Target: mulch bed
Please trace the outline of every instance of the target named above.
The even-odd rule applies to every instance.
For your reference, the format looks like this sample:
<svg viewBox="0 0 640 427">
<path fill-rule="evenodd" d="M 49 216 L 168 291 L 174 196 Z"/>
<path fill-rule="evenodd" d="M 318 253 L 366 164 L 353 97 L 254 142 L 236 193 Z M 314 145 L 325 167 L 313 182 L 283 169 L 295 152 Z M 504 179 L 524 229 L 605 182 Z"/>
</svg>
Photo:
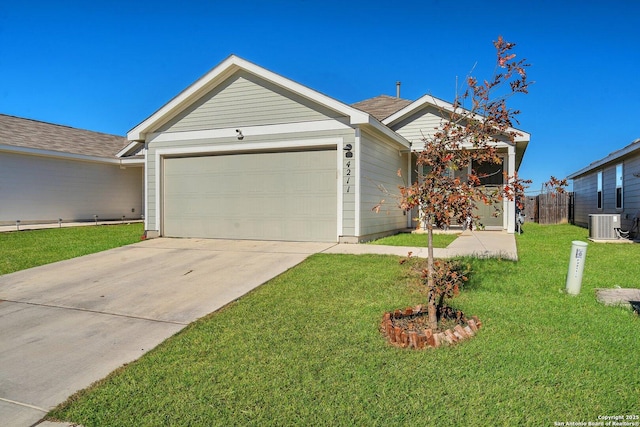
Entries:
<svg viewBox="0 0 640 427">
<path fill-rule="evenodd" d="M 381 325 L 382 332 L 391 344 L 399 347 L 419 349 L 444 345 L 452 345 L 475 336 L 483 324 L 475 315 L 468 319 L 461 311 L 446 307 L 440 309 L 438 314 L 440 327 L 437 331 L 428 327 L 428 320 L 427 307 L 419 305 L 417 306 L 385 313 Z"/>
</svg>

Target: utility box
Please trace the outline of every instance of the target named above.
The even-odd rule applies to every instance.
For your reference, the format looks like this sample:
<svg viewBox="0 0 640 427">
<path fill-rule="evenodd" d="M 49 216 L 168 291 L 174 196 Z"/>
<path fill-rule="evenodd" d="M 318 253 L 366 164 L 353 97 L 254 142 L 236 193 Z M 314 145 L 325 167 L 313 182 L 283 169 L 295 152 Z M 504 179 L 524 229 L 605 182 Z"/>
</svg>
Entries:
<svg viewBox="0 0 640 427">
<path fill-rule="evenodd" d="M 621 227 L 620 214 L 589 214 L 589 238 L 593 240 L 613 240 L 617 239 L 617 235 L 615 229 Z"/>
<path fill-rule="evenodd" d="M 580 293 L 587 248 L 587 243 L 580 241 L 573 241 L 572 244 L 566 283 L 566 293 L 573 295 L 577 295 Z"/>
</svg>

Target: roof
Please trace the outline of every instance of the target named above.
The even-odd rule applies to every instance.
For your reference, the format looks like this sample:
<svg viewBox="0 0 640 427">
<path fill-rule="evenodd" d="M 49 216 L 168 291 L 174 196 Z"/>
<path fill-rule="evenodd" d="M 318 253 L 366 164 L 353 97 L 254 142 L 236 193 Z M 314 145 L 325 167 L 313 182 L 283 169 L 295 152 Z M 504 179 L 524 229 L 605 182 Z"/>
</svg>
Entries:
<svg viewBox="0 0 640 427">
<path fill-rule="evenodd" d="M 621 158 L 636 152 L 640 153 L 640 138 L 638 138 L 632 142 L 632 143 L 621 149 L 611 153 L 607 156 L 601 159 L 591 163 L 590 165 L 580 170 L 569 175 L 567 179 L 573 179 L 590 172 L 595 169 L 599 168 L 604 165 L 611 162 L 621 159 Z"/>
<path fill-rule="evenodd" d="M 0 114 L 0 146 L 18 147 L 40 151 L 55 152 L 94 157 L 113 159 L 117 159 L 116 154 L 130 143 L 126 138 L 119 136 L 69 127 L 30 119 Z"/>
<path fill-rule="evenodd" d="M 379 96 L 354 103 L 351 106 L 370 114 L 380 121 L 382 121 L 388 117 L 412 103 L 410 100 L 384 95 L 379 95 Z"/>
<path fill-rule="evenodd" d="M 330 109 L 348 117 L 350 125 L 357 126 L 364 126 L 383 134 L 400 145 L 408 148 L 410 144 L 404 138 L 387 127 L 370 114 L 341 102 L 337 100 L 277 74 L 241 58 L 235 55 L 230 56 L 208 72 L 135 127 L 128 132 L 127 137 L 132 141 L 143 141 L 160 126 L 170 120 L 239 70 L 243 70 L 273 84 L 296 94 L 326 108 Z"/>
</svg>

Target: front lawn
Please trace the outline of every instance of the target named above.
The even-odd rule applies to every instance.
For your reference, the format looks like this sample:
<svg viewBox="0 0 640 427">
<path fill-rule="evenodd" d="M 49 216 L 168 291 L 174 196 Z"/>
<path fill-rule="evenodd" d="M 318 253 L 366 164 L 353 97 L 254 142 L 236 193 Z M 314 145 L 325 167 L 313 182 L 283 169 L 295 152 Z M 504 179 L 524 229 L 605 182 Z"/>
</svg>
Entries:
<svg viewBox="0 0 640 427">
<path fill-rule="evenodd" d="M 640 416 L 640 319 L 628 309 L 600 305 L 594 298 L 595 287 L 640 287 L 640 245 L 610 245 L 589 243 L 582 292 L 574 297 L 562 293 L 572 240 L 586 240 L 587 231 L 570 225 L 544 226 L 528 223 L 524 234 L 517 236 L 520 261 L 471 260 L 474 270 L 466 290 L 452 303 L 466 313 L 477 315 L 485 324 L 476 337 L 457 346 L 415 351 L 388 346 L 377 329 L 383 312 L 423 302 L 396 256 L 316 255 L 218 312 L 196 322 L 138 360 L 117 371 L 88 390 L 81 391 L 49 415 L 56 418 L 88 426 L 225 425 L 353 425 L 552 426 L 556 423 L 578 423 L 599 422 L 598 416 Z"/>
<path fill-rule="evenodd" d="M 0 233 L 0 275 L 41 265 L 77 257 L 121 246 L 139 241 L 143 231 L 143 224 L 139 223 L 129 224 L 101 226 L 89 226 L 20 231 Z"/>
<path fill-rule="evenodd" d="M 428 239 L 427 234 L 401 233 L 386 237 L 370 242 L 368 243 L 371 244 L 393 246 L 420 247 L 427 247 Z M 445 248 L 457 238 L 459 234 L 446 233 L 438 233 L 433 235 L 434 248 Z"/>
</svg>

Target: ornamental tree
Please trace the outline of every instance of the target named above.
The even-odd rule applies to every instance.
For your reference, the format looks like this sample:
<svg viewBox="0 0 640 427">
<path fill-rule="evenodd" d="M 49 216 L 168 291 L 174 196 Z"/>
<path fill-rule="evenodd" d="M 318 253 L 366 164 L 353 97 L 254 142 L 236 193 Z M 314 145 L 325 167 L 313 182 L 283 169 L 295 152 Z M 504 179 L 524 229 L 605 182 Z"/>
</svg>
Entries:
<svg viewBox="0 0 640 427">
<path fill-rule="evenodd" d="M 432 135 L 423 139 L 424 147 L 417 154 L 417 179 L 412 185 L 400 187 L 400 206 L 407 211 L 417 207 L 421 220 L 425 222 L 428 236 L 428 259 L 423 280 L 428 292 L 428 314 L 430 328 L 437 329 L 437 303 L 446 291 L 446 284 L 438 283 L 433 256 L 433 229 L 450 226 L 454 222 L 473 227 L 479 218 L 474 213 L 479 202 L 494 207 L 496 216 L 499 212 L 497 204 L 505 198 L 513 200 L 522 195 L 526 182 L 515 176 L 505 176 L 504 181 L 508 184 L 489 190 L 481 181 L 488 176 L 476 169 L 479 164 L 498 164 L 502 162 L 496 142 L 514 144 L 519 133 L 512 127 L 519 112 L 508 107 L 506 101 L 516 94 L 527 94 L 529 86 L 526 70 L 529 66 L 524 59 L 516 61 L 515 44 L 506 41 L 500 36 L 494 43 L 496 51 L 496 68 L 491 79 L 482 81 L 470 76 L 466 78 L 466 90 L 456 98 L 451 109 L 441 112 L 445 118 Z M 456 173 L 470 170 L 470 173 Z"/>
</svg>

